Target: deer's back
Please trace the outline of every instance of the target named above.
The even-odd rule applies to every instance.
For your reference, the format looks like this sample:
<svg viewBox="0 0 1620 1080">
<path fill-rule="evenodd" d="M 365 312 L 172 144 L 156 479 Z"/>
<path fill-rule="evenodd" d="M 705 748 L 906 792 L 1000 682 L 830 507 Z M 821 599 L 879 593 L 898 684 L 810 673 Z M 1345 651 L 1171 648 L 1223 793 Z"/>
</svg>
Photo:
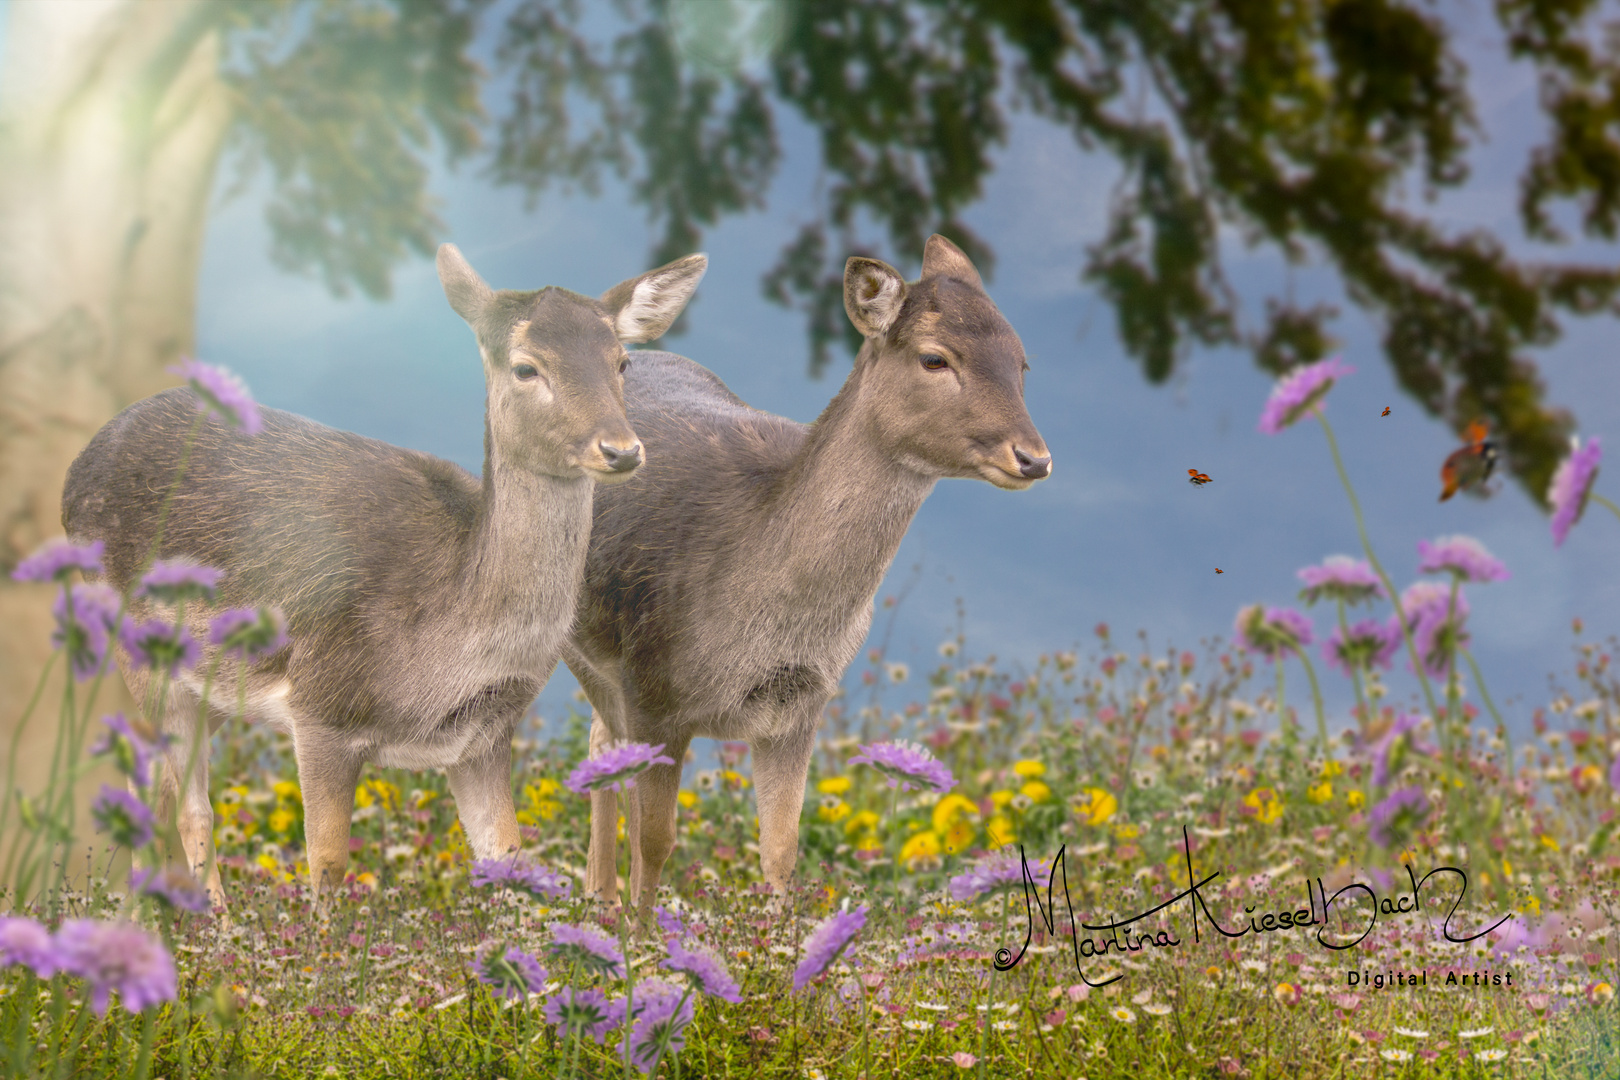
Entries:
<svg viewBox="0 0 1620 1080">
<path fill-rule="evenodd" d="M 352 617 L 386 596 L 394 603 L 414 590 L 390 587 L 456 574 L 455 558 L 467 545 L 445 543 L 445 538 L 467 538 L 476 526 L 479 482 L 454 464 L 319 424 L 280 410 L 260 407 L 264 430 L 250 437 L 210 416 L 201 423 L 163 526 L 160 558 L 187 557 L 231 571 L 220 587 L 222 605 L 280 604 L 296 632 L 300 625 Z M 70 468 L 63 495 L 63 524 L 72 538 L 104 540 L 107 578 L 124 589 L 148 557 L 166 495 L 178 470 L 186 436 L 197 416 L 197 400 L 188 389 L 174 389 L 133 404 L 112 420 L 92 439 Z"/>
</svg>

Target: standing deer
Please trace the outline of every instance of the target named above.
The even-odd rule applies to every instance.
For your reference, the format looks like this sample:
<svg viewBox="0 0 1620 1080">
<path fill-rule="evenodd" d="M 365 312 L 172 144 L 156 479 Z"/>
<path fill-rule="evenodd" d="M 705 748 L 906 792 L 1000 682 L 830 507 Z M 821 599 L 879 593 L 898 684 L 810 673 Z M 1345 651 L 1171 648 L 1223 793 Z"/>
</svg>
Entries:
<svg viewBox="0 0 1620 1080">
<path fill-rule="evenodd" d="M 869 630 L 873 598 L 916 511 L 941 477 L 979 477 L 1005 489 L 1024 489 L 1051 473 L 1051 458 L 1023 403 L 1025 356 L 1020 340 L 985 292 L 970 259 L 944 236 L 927 241 L 920 280 L 911 284 L 882 261 L 852 257 L 846 265 L 846 313 L 866 340 L 842 389 L 811 426 L 749 408 L 709 371 L 688 359 L 664 352 L 637 351 L 625 379 L 628 414 L 650 451 L 637 482 L 598 495 L 576 625 L 563 655 L 593 705 L 592 753 L 618 738 L 661 744 L 677 765 L 651 767 L 628 794 L 626 829 L 632 853 L 631 890 L 645 908 L 674 844 L 680 764 L 691 737 L 745 740 L 753 750 L 763 874 L 780 894 L 797 859 L 798 827 L 814 739 L 826 703 Z M 615 894 L 617 795 L 594 792 L 586 888 L 605 900 Z"/>
<path fill-rule="evenodd" d="M 594 487 L 627 480 L 642 462 L 642 448 L 626 417 L 623 390 L 627 343 L 657 339 L 681 312 L 707 267 L 703 254 L 689 256 L 617 285 L 598 301 L 554 286 L 530 292 L 490 290 L 452 244 L 437 253 L 438 273 L 450 304 L 475 332 L 487 382 L 483 480 L 453 464 L 272 409 L 262 409 L 263 431 L 252 438 L 210 417 L 199 429 L 161 534 L 160 557 L 188 557 L 224 570 L 217 607 L 280 605 L 293 645 L 244 673 L 247 712 L 292 734 L 304 805 L 307 859 L 315 893 L 342 882 L 348 862 L 350 821 L 362 762 L 416 769 L 445 767 L 471 849 L 485 859 L 520 844 L 510 785 L 511 735 L 556 664 L 574 613 L 590 528 Z M 63 525 L 75 541 L 104 540 L 106 577 L 122 591 L 143 571 L 198 403 L 183 387 L 138 402 L 107 423 L 72 464 L 63 493 Z M 179 803 L 178 831 L 189 864 L 208 868 L 206 885 L 217 903 L 223 899 L 212 849 L 212 821 L 205 752 L 179 791 L 200 707 L 212 733 L 237 706 L 235 678 L 201 703 L 211 647 L 195 671 L 183 671 L 167 697 L 158 726 L 172 738 L 158 782 L 160 821 Z M 117 658 L 134 699 L 145 701 L 149 674 L 120 649 Z M 200 641 L 213 608 L 191 603 L 184 616 Z M 175 614 L 136 598 L 128 610 L 138 619 Z"/>
</svg>

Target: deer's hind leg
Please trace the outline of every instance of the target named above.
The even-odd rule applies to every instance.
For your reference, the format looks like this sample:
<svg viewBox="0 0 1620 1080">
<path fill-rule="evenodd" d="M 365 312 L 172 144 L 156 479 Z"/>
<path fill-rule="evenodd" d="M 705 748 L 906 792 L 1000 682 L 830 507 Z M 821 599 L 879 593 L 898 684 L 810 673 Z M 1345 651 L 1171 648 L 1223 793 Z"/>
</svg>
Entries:
<svg viewBox="0 0 1620 1080">
<path fill-rule="evenodd" d="M 178 681 L 164 680 L 149 669 L 133 665 L 120 651 L 119 661 L 128 687 L 166 744 L 153 765 L 153 810 L 160 830 L 166 832 L 171 819 L 178 834 L 179 850 L 166 843 L 168 863 L 181 862 L 203 883 L 214 906 L 223 908 L 225 900 L 213 843 L 213 810 L 209 794 L 210 737 L 227 719 L 225 712 L 202 702 L 197 694 Z M 132 793 L 141 795 L 131 782 Z"/>
</svg>

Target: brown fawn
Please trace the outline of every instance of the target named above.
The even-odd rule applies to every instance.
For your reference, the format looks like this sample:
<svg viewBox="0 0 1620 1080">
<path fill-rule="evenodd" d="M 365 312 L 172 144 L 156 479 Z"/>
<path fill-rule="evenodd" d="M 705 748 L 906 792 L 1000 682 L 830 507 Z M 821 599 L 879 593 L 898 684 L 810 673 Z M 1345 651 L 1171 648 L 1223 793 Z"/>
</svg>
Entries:
<svg viewBox="0 0 1620 1080">
<path fill-rule="evenodd" d="M 910 283 L 882 261 L 850 258 L 844 282 L 846 314 L 866 339 L 840 392 L 812 425 L 751 409 L 699 364 L 666 352 L 636 351 L 626 378 L 627 414 L 648 448 L 648 463 L 632 483 L 598 493 L 576 623 L 563 655 L 593 705 L 592 753 L 616 738 L 662 744 L 676 765 L 650 768 L 627 794 L 626 831 L 632 854 L 631 891 L 641 905 L 649 904 L 674 843 L 680 763 L 693 736 L 747 741 L 753 753 L 763 876 L 780 894 L 794 872 L 801 810 L 815 736 L 826 704 L 869 631 L 875 594 L 917 509 L 941 477 L 978 477 L 1006 489 L 1024 489 L 1051 473 L 1051 458 L 1023 403 L 1026 358 L 1019 338 L 986 294 L 973 264 L 958 247 L 937 234 L 927 241 L 919 282 Z M 587 889 L 605 900 L 616 892 L 617 795 L 593 793 Z"/>
<path fill-rule="evenodd" d="M 202 642 L 209 616 L 224 607 L 280 605 L 287 618 L 291 647 L 247 667 L 243 681 L 247 714 L 292 733 L 304 806 L 307 862 L 316 894 L 343 882 L 348 861 L 350 824 L 362 762 L 413 769 L 445 768 L 469 845 L 478 858 L 495 857 L 520 845 L 510 785 L 511 736 L 553 670 L 574 615 L 591 522 L 593 490 L 631 477 L 642 462 L 642 446 L 626 417 L 623 386 L 627 344 L 660 337 L 683 309 L 707 267 L 704 255 L 691 255 L 622 283 L 597 300 L 555 287 L 524 291 L 490 290 L 452 244 L 437 255 L 438 274 L 451 306 L 474 330 L 486 378 L 485 460 L 481 480 L 450 462 L 263 408 L 263 431 L 250 437 L 212 417 L 199 427 L 161 531 L 158 558 L 190 558 L 225 571 L 215 604 L 187 604 L 184 619 Z M 122 591 L 144 570 L 198 405 L 190 389 L 163 392 L 126 408 L 94 437 L 69 470 L 63 496 L 63 524 L 74 541 L 104 540 L 106 578 Z M 174 813 L 186 860 L 221 904 L 201 711 L 211 734 L 238 706 L 234 667 L 200 700 L 215 650 L 207 646 L 202 663 L 171 684 L 153 724 L 172 738 L 157 779 L 160 821 Z M 134 699 L 144 702 L 152 675 L 118 649 L 118 662 Z M 174 612 L 136 598 L 129 616 L 174 618 Z"/>
</svg>

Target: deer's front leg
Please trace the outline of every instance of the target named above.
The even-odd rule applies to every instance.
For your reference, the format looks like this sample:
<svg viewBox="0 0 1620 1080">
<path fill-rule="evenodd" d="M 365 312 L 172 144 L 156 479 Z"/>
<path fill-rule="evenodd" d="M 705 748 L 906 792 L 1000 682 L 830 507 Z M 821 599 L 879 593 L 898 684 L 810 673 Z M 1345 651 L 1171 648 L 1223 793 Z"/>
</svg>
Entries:
<svg viewBox="0 0 1620 1080">
<path fill-rule="evenodd" d="M 479 757 L 456 763 L 445 770 L 461 823 L 475 857 L 481 859 L 495 858 L 517 850 L 521 845 L 521 836 L 516 818 L 512 791 L 510 738 L 501 740 Z"/>
<path fill-rule="evenodd" d="M 336 738 L 320 731 L 294 730 L 294 744 L 304 808 L 306 848 L 312 887 L 316 896 L 334 890 L 343 883 L 349 858 L 350 823 L 362 761 Z"/>
<path fill-rule="evenodd" d="M 679 786 L 688 739 L 678 736 L 666 743 L 663 753 L 675 760 L 673 765 L 654 765 L 638 776 L 628 801 L 639 805 L 636 835 L 630 836 L 633 858 L 631 890 L 643 912 L 651 910 L 663 867 L 675 845 Z"/>
<path fill-rule="evenodd" d="M 618 797 L 615 791 L 593 791 L 590 796 L 590 836 L 587 859 L 586 892 L 604 903 L 614 903 L 618 890 L 616 855 L 618 816 Z M 593 709 L 592 726 L 590 731 L 589 754 L 594 757 L 606 750 L 614 739 L 599 711 Z"/>
<path fill-rule="evenodd" d="M 813 724 L 805 724 L 781 739 L 754 742 L 751 746 L 754 759 L 754 777 L 760 829 L 760 846 L 763 877 L 778 897 L 784 897 L 794 873 L 798 854 L 799 827 L 816 730 Z"/>
</svg>

